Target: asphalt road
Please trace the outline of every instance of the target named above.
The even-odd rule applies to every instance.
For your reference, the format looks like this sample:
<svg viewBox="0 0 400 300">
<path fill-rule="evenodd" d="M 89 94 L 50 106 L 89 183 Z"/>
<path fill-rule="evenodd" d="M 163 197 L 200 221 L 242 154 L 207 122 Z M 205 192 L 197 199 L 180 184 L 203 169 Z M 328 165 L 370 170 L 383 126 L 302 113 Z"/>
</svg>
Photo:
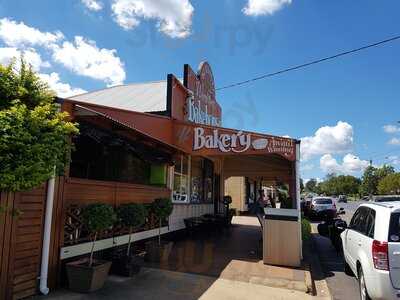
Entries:
<svg viewBox="0 0 400 300">
<path fill-rule="evenodd" d="M 328 238 L 318 235 L 315 235 L 316 246 L 328 286 L 334 299 L 343 300 L 353 299 L 355 300 L 360 299 L 358 287 L 358 282 L 355 277 L 347 276 L 344 272 L 343 258 L 341 253 L 336 252 Z M 346 214 L 341 216 L 348 224 L 357 208 L 362 202 L 358 200 L 357 202 L 339 203 L 336 204 L 337 208 L 344 207 Z M 318 232 L 316 230 L 318 222 L 314 222 L 313 225 L 314 232 Z"/>
</svg>

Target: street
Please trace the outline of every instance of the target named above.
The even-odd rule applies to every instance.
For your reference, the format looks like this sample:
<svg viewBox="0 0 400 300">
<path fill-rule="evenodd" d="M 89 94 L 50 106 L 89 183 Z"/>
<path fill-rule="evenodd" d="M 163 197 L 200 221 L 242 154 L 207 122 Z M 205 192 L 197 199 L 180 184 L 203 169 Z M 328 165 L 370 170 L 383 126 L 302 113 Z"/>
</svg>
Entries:
<svg viewBox="0 0 400 300">
<path fill-rule="evenodd" d="M 353 299 L 360 299 L 358 287 L 358 282 L 355 277 L 351 277 L 345 274 L 344 271 L 343 259 L 342 254 L 338 254 L 332 245 L 329 239 L 316 233 L 315 238 L 316 245 L 320 260 L 326 279 L 328 286 L 334 299 L 342 300 Z M 348 224 L 357 208 L 363 201 L 350 201 L 347 203 L 337 203 L 337 208 L 344 207 L 346 214 L 341 216 Z M 318 221 L 312 224 L 313 228 L 313 232 L 317 232 Z"/>
</svg>

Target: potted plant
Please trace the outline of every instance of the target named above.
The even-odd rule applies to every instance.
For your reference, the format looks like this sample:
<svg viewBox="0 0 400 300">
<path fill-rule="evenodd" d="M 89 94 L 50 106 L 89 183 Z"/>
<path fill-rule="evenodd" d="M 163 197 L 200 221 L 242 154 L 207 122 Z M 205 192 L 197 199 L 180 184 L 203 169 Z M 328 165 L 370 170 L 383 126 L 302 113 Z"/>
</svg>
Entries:
<svg viewBox="0 0 400 300">
<path fill-rule="evenodd" d="M 102 260 L 94 260 L 93 258 L 95 243 L 100 232 L 109 228 L 114 224 L 116 217 L 112 206 L 108 204 L 98 203 L 87 205 L 83 210 L 82 215 L 83 222 L 90 234 L 92 245 L 89 259 L 82 260 L 66 264 L 69 286 L 70 289 L 77 292 L 92 292 L 102 288 L 106 279 L 111 266 L 111 262 Z"/>
<path fill-rule="evenodd" d="M 168 218 L 171 214 L 173 210 L 173 205 L 171 199 L 167 198 L 158 198 L 152 203 L 151 208 L 151 212 L 157 217 L 158 221 L 158 242 L 152 241 L 146 243 L 146 260 L 154 262 L 160 262 L 162 257 L 167 257 L 172 247 L 172 242 L 161 242 L 161 232 L 162 222 Z"/>
<path fill-rule="evenodd" d="M 129 235 L 127 249 L 125 253 L 118 252 L 114 255 L 112 268 L 112 272 L 119 275 L 126 276 L 131 276 L 138 273 L 140 270 L 141 265 L 141 261 L 143 254 L 131 255 L 132 234 L 135 229 L 137 229 L 144 224 L 146 219 L 147 213 L 146 209 L 143 204 L 130 203 L 120 205 L 117 210 L 117 222 L 121 225 L 129 228 Z"/>
</svg>

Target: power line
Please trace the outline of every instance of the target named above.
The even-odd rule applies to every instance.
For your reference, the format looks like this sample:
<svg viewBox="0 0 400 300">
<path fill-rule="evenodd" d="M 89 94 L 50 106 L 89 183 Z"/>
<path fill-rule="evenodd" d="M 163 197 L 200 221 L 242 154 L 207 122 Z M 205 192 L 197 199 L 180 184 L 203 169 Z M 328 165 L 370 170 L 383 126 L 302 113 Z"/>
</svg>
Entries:
<svg viewBox="0 0 400 300">
<path fill-rule="evenodd" d="M 364 50 L 394 41 L 400 39 L 400 35 L 397 35 L 388 39 L 382 40 L 378 42 L 347 51 L 336 54 L 335 55 L 316 60 L 306 63 L 288 68 L 275 72 L 259 76 L 251 79 L 221 87 L 216 89 L 218 91 L 239 86 L 263 79 L 271 77 L 278 75 L 310 66 L 316 64 L 330 60 L 347 55 Z"/>
</svg>

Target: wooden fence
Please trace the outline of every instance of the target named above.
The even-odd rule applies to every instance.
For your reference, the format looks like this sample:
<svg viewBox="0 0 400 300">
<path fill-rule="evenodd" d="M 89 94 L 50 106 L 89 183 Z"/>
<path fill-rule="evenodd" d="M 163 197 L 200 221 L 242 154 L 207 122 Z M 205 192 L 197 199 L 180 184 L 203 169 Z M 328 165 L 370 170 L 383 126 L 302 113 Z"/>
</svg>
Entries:
<svg viewBox="0 0 400 300">
<path fill-rule="evenodd" d="M 43 185 L 39 188 L 26 192 L 12 193 L 0 192 L 0 300 L 21 299 L 37 294 L 39 285 L 40 269 L 46 197 L 47 186 Z M 95 202 L 109 203 L 114 206 L 129 202 L 148 203 L 159 197 L 170 197 L 170 190 L 166 188 L 110 182 L 93 181 L 60 177 L 56 181 L 52 223 L 52 232 L 50 246 L 50 252 L 48 285 L 52 290 L 60 284 L 61 269 L 60 250 L 64 246 L 67 209 L 72 205 L 83 205 Z"/>
<path fill-rule="evenodd" d="M 44 185 L 39 188 L 28 192 L 12 193 L 0 192 L 0 204 L 1 208 L 0 217 L 0 299 L 21 299 L 35 294 L 37 290 L 40 270 L 41 255 L 46 191 L 46 186 Z"/>
<path fill-rule="evenodd" d="M 98 202 L 112 204 L 115 208 L 121 204 L 133 202 L 140 203 L 152 203 L 156 198 L 163 197 L 171 197 L 171 191 L 164 187 L 158 187 L 123 183 L 59 177 L 56 181 L 55 193 L 52 224 L 52 235 L 50 247 L 49 274 L 49 286 L 52 290 L 61 284 L 61 268 L 60 251 L 63 246 L 74 244 L 78 239 L 80 243 L 88 241 L 86 237 L 76 233 L 80 231 L 79 224 L 79 219 L 70 207 L 80 207 L 92 203 Z M 71 239 L 71 233 L 75 236 Z"/>
</svg>

